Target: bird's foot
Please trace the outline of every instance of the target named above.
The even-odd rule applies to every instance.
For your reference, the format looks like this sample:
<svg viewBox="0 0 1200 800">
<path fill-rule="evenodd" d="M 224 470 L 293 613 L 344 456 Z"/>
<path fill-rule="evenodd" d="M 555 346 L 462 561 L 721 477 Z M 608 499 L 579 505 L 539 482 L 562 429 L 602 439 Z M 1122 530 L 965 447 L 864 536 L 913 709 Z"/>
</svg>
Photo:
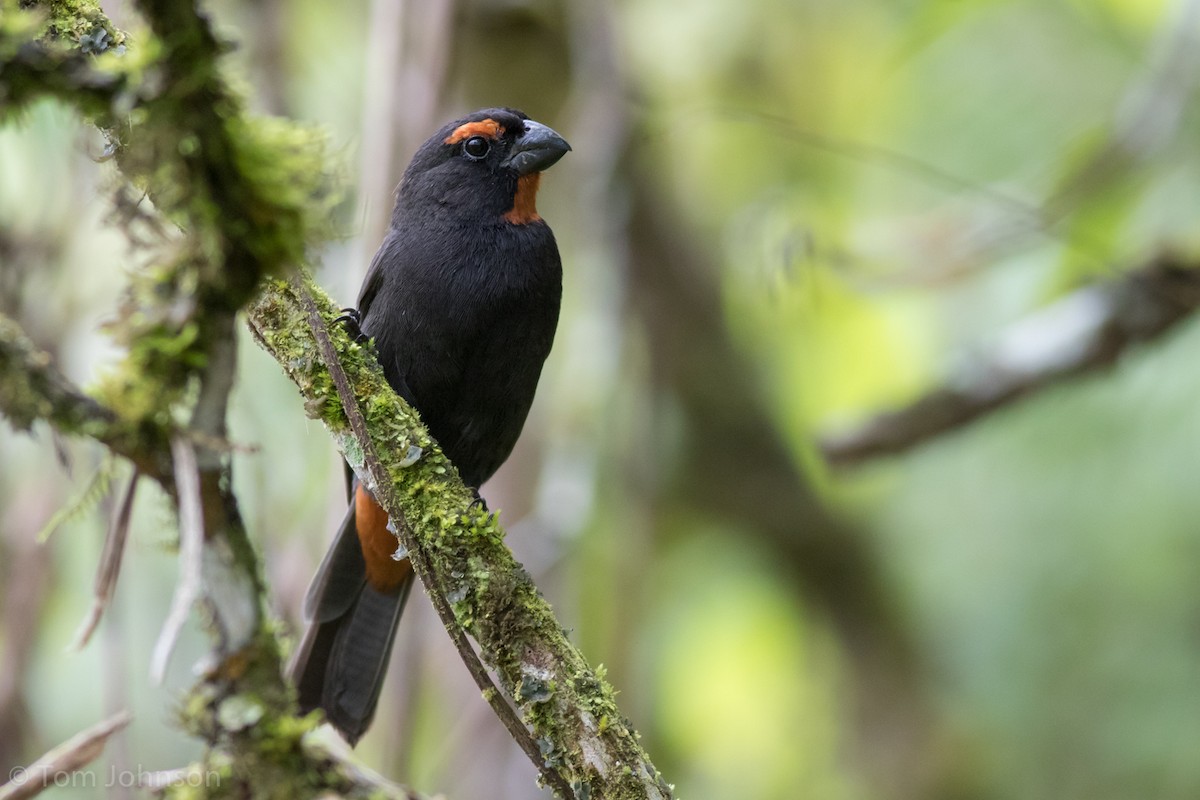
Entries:
<svg viewBox="0 0 1200 800">
<path fill-rule="evenodd" d="M 369 337 L 364 334 L 360 327 L 361 321 L 361 313 L 355 308 L 350 307 L 341 309 L 341 314 L 332 321 L 336 324 L 338 323 L 342 324 L 347 333 L 357 344 L 364 345 L 369 342 Z"/>
<path fill-rule="evenodd" d="M 486 513 L 490 512 L 486 502 L 477 488 L 471 488 L 474 498 L 471 504 L 472 506 L 476 506 L 482 509 Z"/>
</svg>

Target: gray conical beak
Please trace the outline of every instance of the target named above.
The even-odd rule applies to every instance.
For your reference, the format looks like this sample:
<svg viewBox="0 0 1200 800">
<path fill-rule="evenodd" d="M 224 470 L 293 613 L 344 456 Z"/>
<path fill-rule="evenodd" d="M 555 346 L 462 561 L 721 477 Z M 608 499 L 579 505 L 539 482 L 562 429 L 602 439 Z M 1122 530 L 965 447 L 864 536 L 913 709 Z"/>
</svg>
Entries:
<svg viewBox="0 0 1200 800">
<path fill-rule="evenodd" d="M 502 165 L 513 169 L 520 175 L 525 175 L 545 170 L 554 164 L 572 148 L 558 133 L 550 128 L 532 120 L 525 120 L 525 131 L 516 139 L 513 150 Z"/>
</svg>

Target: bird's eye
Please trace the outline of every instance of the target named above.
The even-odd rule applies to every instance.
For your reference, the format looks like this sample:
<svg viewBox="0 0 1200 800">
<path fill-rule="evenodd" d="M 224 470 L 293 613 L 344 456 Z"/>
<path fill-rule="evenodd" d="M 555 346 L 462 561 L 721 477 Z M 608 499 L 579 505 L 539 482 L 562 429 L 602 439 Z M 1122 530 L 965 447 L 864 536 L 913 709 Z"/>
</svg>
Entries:
<svg viewBox="0 0 1200 800">
<path fill-rule="evenodd" d="M 478 160 L 484 158 L 488 153 L 490 149 L 490 143 L 485 137 L 479 136 L 472 136 L 463 143 L 463 152 L 470 158 Z"/>
</svg>

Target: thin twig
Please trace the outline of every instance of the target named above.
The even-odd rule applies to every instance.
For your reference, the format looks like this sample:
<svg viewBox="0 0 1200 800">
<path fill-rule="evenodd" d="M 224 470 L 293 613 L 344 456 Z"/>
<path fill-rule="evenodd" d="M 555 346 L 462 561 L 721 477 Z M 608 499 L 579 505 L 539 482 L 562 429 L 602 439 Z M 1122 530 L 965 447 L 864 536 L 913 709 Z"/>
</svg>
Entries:
<svg viewBox="0 0 1200 800">
<path fill-rule="evenodd" d="M 177 494 L 180 540 L 179 549 L 180 577 L 169 612 L 152 653 L 150 675 L 155 684 L 161 684 L 165 674 L 167 663 L 178 636 L 201 589 L 201 570 L 204 535 L 204 526 L 199 474 L 194 448 L 186 437 L 178 436 L 171 440 Z"/>
<path fill-rule="evenodd" d="M 1104 253 L 1104 246 L 1083 237 L 1076 231 L 1070 238 L 1056 228 L 1062 216 L 1045 205 L 992 185 L 967 178 L 913 155 L 881 145 L 829 135 L 801 127 L 783 117 L 753 110 L 719 109 L 713 113 L 729 119 L 756 123 L 773 129 L 781 136 L 839 157 L 863 164 L 876 165 L 896 173 L 912 176 L 928 185 L 975 196 L 1006 212 L 985 231 L 972 233 L 968 253 L 974 258 L 1018 238 L 1025 239 L 1031 233 L 1062 244 L 1102 271 L 1110 269 L 1110 261 Z M 955 260 L 962 261 L 967 257 L 960 254 Z"/>
<path fill-rule="evenodd" d="M 1039 231 L 1048 233 L 1050 228 L 1043 209 L 1036 203 L 992 185 L 966 178 L 940 166 L 905 152 L 877 144 L 826 134 L 799 126 L 794 121 L 779 115 L 751 109 L 716 108 L 711 113 L 732 120 L 755 123 L 770 128 L 783 137 L 831 154 L 864 164 L 876 164 L 898 173 L 914 176 L 929 185 L 977 195 L 999 207 L 1003 207 L 1023 219 Z"/>
<path fill-rule="evenodd" d="M 575 797 L 569 784 L 557 771 L 548 766 L 536 742 L 497 687 L 457 621 L 444 589 L 406 523 L 394 526 L 416 572 L 425 584 L 432 603 L 468 670 L 488 703 L 514 739 L 538 770 L 546 784 L 564 799 Z M 316 304 L 305 288 L 297 282 L 296 286 L 304 304 L 309 324 L 334 383 L 351 428 L 363 450 L 365 466 L 378 491 L 390 485 L 392 480 L 378 460 L 363 416 Z"/>
<path fill-rule="evenodd" d="M 140 474 L 135 470 L 129 481 L 120 506 L 107 533 L 95 579 L 93 603 L 87 615 L 80 625 L 68 651 L 79 651 L 88 643 L 111 599 L 118 578 L 138 482 Z"/>
<path fill-rule="evenodd" d="M 77 771 L 86 766 L 101 755 L 107 741 L 132 721 L 132 716 L 127 710 L 121 712 L 81 732 L 44 755 L 27 768 L 15 768 L 9 772 L 9 781 L 0 787 L 0 800 L 24 800 L 35 797 L 47 788 L 61 782 L 63 776 Z"/>
</svg>

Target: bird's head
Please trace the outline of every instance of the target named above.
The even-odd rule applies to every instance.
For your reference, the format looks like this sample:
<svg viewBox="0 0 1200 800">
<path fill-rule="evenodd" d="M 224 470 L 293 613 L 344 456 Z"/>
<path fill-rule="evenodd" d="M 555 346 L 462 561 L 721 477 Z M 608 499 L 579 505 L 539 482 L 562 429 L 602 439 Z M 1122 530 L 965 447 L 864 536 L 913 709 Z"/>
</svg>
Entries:
<svg viewBox="0 0 1200 800">
<path fill-rule="evenodd" d="M 530 119 L 520 111 L 504 108 L 482 109 L 444 126 L 420 147 L 407 168 L 397 192 L 396 221 L 403 217 L 432 215 L 458 221 L 503 219 L 514 224 L 526 224 L 539 220 L 535 203 L 541 172 L 554 164 L 571 149 L 568 143 L 552 129 Z"/>
</svg>

